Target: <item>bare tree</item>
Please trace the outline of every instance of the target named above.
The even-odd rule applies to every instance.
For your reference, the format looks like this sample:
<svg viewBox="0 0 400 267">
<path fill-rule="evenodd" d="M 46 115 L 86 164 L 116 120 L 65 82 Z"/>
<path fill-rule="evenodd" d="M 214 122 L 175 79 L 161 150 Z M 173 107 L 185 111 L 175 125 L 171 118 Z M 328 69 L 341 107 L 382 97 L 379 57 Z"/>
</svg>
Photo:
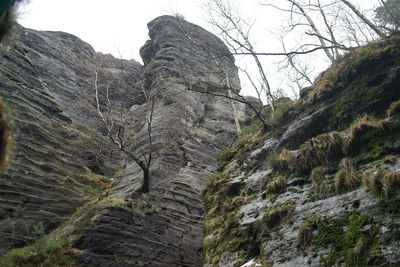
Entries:
<svg viewBox="0 0 400 267">
<path fill-rule="evenodd" d="M 259 89 L 255 84 L 250 75 L 246 75 L 255 89 L 257 87 L 256 91 L 264 91 L 267 97 L 268 102 L 273 112 L 274 108 L 274 96 L 263 65 L 260 60 L 252 41 L 250 39 L 250 34 L 252 27 L 252 23 L 246 22 L 230 4 L 228 1 L 222 0 L 208 0 L 205 5 L 209 12 L 209 22 L 219 30 L 226 43 L 230 48 L 233 54 L 239 55 L 237 54 L 248 53 L 252 57 L 256 65 L 261 82 L 261 86 Z"/>
<path fill-rule="evenodd" d="M 182 23 L 180 23 L 177 30 L 189 41 L 196 46 L 207 55 L 217 68 L 217 71 L 212 73 L 220 77 L 220 84 L 223 89 L 222 91 L 226 90 L 227 93 L 217 93 L 202 89 L 198 84 L 208 84 L 203 79 L 194 73 L 195 77 L 195 80 L 188 79 L 187 75 L 184 70 L 186 66 L 182 66 L 181 71 L 181 76 L 183 79 L 187 90 L 210 95 L 227 99 L 230 101 L 234 115 L 234 119 L 238 137 L 241 133 L 241 131 L 238 112 L 236 106 L 236 102 L 244 104 L 248 106 L 263 125 L 264 129 L 269 129 L 270 127 L 266 119 L 262 113 L 262 109 L 261 94 L 257 86 L 253 83 L 260 100 L 260 105 L 256 106 L 247 100 L 238 92 L 234 89 L 231 83 L 228 72 L 224 64 L 224 61 L 233 55 L 230 54 L 226 55 L 218 55 L 212 51 L 209 47 L 199 40 L 192 37 L 191 33 L 185 30 Z M 248 75 L 249 75 L 247 71 L 243 69 L 239 69 Z M 253 81 L 249 76 L 250 81 Z"/>
<path fill-rule="evenodd" d="M 143 175 L 143 180 L 141 190 L 143 194 L 148 193 L 150 189 L 149 186 L 151 177 L 151 167 L 155 149 L 153 142 L 153 116 L 157 93 L 145 89 L 142 83 L 141 85 L 140 83 L 142 94 L 145 100 L 146 110 L 145 121 L 142 127 L 145 132 L 145 137 L 147 144 L 147 148 L 136 147 L 136 140 L 132 140 L 138 137 L 129 135 L 128 129 L 133 127 L 133 123 L 140 123 L 139 121 L 131 122 L 127 116 L 129 112 L 122 104 L 118 105 L 112 98 L 112 86 L 113 80 L 108 81 L 105 86 L 105 88 L 100 88 L 99 80 L 103 65 L 103 58 L 100 56 L 94 75 L 94 91 L 95 107 L 96 111 L 99 116 L 102 123 L 106 130 L 106 134 L 114 145 L 122 152 L 136 163 L 141 168 Z"/>
<path fill-rule="evenodd" d="M 341 0 L 344 4 L 350 8 L 362 21 L 372 29 L 375 33 L 379 35 L 379 37 L 383 38 L 386 36 L 384 32 L 383 32 L 371 21 L 365 16 L 350 2 L 346 0 Z"/>
</svg>

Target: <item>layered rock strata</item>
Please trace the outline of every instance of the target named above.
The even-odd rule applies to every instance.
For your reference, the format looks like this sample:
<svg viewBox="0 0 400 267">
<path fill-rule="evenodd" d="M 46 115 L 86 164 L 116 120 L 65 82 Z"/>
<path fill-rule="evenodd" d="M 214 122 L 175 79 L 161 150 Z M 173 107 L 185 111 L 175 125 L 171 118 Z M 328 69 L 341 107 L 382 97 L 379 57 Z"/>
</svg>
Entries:
<svg viewBox="0 0 400 267">
<path fill-rule="evenodd" d="M 101 156 L 101 150 L 108 145 L 106 139 L 101 133 L 101 126 L 97 114 L 92 106 L 93 102 L 94 73 L 99 69 L 103 73 L 109 73 L 109 69 L 113 69 L 115 75 L 127 86 L 137 80 L 140 74 L 141 64 L 131 61 L 122 61 L 98 54 L 87 44 L 76 37 L 62 32 L 40 32 L 19 27 L 13 45 L 1 45 L 0 74 L 0 98 L 4 100 L 4 120 L 9 126 L 13 134 L 12 150 L 8 155 L 8 167 L 0 175 L 0 250 L 1 254 L 13 247 L 20 247 L 32 240 L 32 226 L 42 222 L 47 232 L 66 220 L 80 205 L 97 196 L 107 184 L 108 179 L 101 174 L 113 174 L 117 167 L 117 156 L 112 159 Z M 107 82 L 103 79 L 98 85 L 103 91 Z M 104 58 L 102 66 L 99 63 L 99 58 Z M 129 69 L 129 79 L 124 76 Z"/>
<path fill-rule="evenodd" d="M 203 208 L 201 193 L 207 182 L 209 174 L 215 170 L 217 153 L 232 142 L 236 134 L 235 121 L 244 121 L 244 106 L 232 103 L 223 96 L 241 89 L 233 58 L 221 40 L 202 28 L 175 17 L 163 16 L 148 23 L 150 39 L 140 51 L 145 64 L 143 69 L 136 62 L 120 61 L 107 56 L 95 54 L 89 46 L 73 36 L 62 33 L 39 32 L 23 29 L 15 46 L 6 53 L 1 64 L 1 96 L 8 105 L 8 118 L 12 123 L 18 146 L 13 152 L 12 167 L 1 176 L 2 190 L 2 225 L 3 251 L 26 243 L 33 225 L 41 221 L 46 224 L 46 231 L 57 226 L 64 221 L 53 233 L 68 239 L 75 252 L 73 257 L 79 266 L 202 266 Z M 92 158 L 100 144 L 90 146 L 89 140 L 100 140 L 102 150 L 113 150 L 112 144 L 106 142 L 107 129 L 101 123 L 93 101 L 93 90 L 96 84 L 100 91 L 100 106 L 107 107 L 108 99 L 104 96 L 110 88 L 115 87 L 111 102 L 119 104 L 125 125 L 122 138 L 131 152 L 140 157 L 152 151 L 150 193 L 141 196 L 142 171 L 134 160 L 117 149 L 113 157 Z M 24 231 L 14 232 L 16 223 L 27 224 Z M 83 202 L 87 203 L 68 219 L 69 215 Z"/>
</svg>

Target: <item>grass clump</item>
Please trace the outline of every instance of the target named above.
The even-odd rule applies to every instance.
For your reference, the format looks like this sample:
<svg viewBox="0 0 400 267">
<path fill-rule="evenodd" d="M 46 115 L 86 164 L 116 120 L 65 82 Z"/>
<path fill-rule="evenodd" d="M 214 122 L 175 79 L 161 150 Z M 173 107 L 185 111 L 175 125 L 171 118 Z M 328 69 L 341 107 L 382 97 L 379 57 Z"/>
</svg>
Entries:
<svg viewBox="0 0 400 267">
<path fill-rule="evenodd" d="M 375 132 L 383 132 L 384 127 L 383 121 L 375 119 L 367 115 L 365 115 L 354 122 L 349 128 L 347 132 L 346 140 L 343 146 L 343 150 L 348 153 L 352 147 L 357 145 L 361 145 L 364 141 L 372 139 Z"/>
<path fill-rule="evenodd" d="M 273 166 L 278 169 L 287 169 L 303 174 L 307 174 L 311 172 L 311 170 L 318 166 L 329 164 L 334 159 L 340 156 L 342 153 L 341 149 L 343 140 L 341 133 L 334 131 L 329 133 L 323 134 L 316 137 L 312 138 L 301 146 L 299 150 L 291 151 L 285 149 L 274 159 Z"/>
<path fill-rule="evenodd" d="M 286 178 L 282 176 L 277 176 L 279 177 L 276 177 L 266 185 L 266 192 L 269 193 L 278 193 L 285 189 L 287 185 L 287 180 Z"/>
<path fill-rule="evenodd" d="M 75 265 L 72 259 L 65 250 L 68 246 L 68 240 L 58 238 L 52 235 L 48 235 L 41 238 L 31 245 L 23 248 L 14 249 L 7 253 L 4 257 L 0 258 L 0 266 L 5 267 L 34 267 L 41 266 L 45 267 L 64 266 L 64 267 L 75 266 Z"/>
<path fill-rule="evenodd" d="M 267 226 L 272 227 L 278 225 L 282 220 L 290 218 L 293 214 L 295 210 L 295 205 L 291 204 L 285 204 L 274 208 L 270 210 L 263 216 L 262 221 L 262 222 L 267 224 Z"/>
<path fill-rule="evenodd" d="M 300 248 L 304 250 L 309 246 L 310 246 L 312 240 L 313 234 L 313 232 L 311 226 L 306 222 L 300 226 L 298 235 L 297 240 L 298 244 L 297 244 L 299 249 Z"/>
<path fill-rule="evenodd" d="M 320 198 L 324 198 L 328 196 L 329 194 L 329 186 L 330 188 L 329 182 L 326 177 L 327 169 L 327 168 L 322 166 L 318 166 L 312 170 L 310 177 L 312 184 L 313 191 L 314 191 L 316 195 Z"/>
<path fill-rule="evenodd" d="M 393 165 L 394 164 L 396 163 L 397 159 L 397 157 L 393 155 L 387 155 L 386 157 L 385 155 L 384 162 L 384 163 Z"/>
<path fill-rule="evenodd" d="M 349 158 L 345 158 L 343 159 L 342 159 L 339 165 L 339 169 L 334 178 L 335 184 L 336 193 L 341 194 L 347 192 L 352 189 L 358 186 L 359 182 L 357 177 L 357 173 L 356 166 L 353 160 Z"/>
<path fill-rule="evenodd" d="M 363 185 L 369 189 L 373 192 L 377 194 L 382 195 L 387 199 L 391 198 L 400 191 L 400 171 L 396 170 L 381 169 L 375 172 L 367 172 L 363 174 Z"/>
<path fill-rule="evenodd" d="M 400 100 L 398 100 L 396 101 L 391 103 L 391 104 L 388 110 L 387 111 L 387 116 L 390 117 L 394 115 L 400 114 Z"/>
</svg>

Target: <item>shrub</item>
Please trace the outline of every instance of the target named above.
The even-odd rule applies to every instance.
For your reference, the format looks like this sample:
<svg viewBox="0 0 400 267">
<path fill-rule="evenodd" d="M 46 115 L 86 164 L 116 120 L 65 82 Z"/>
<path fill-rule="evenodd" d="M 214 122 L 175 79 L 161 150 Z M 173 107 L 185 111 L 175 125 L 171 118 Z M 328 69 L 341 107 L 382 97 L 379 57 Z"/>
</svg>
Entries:
<svg viewBox="0 0 400 267">
<path fill-rule="evenodd" d="M 352 159 L 348 158 L 344 158 L 340 163 L 338 172 L 335 175 L 335 179 L 334 177 L 335 183 L 336 193 L 341 194 L 348 191 L 358 185 L 357 171 L 356 168 L 355 164 Z"/>
<path fill-rule="evenodd" d="M 284 123 L 290 112 L 294 105 L 294 103 L 291 99 L 287 98 L 283 98 L 282 100 L 277 103 L 276 103 L 274 112 L 272 112 L 268 122 L 272 127 L 276 127 L 279 126 Z"/>
<path fill-rule="evenodd" d="M 277 176 L 279 177 L 276 177 L 266 185 L 266 189 L 267 193 L 278 193 L 284 189 L 285 189 L 287 184 L 287 180 L 286 178 L 282 176 Z"/>
<path fill-rule="evenodd" d="M 387 111 L 387 116 L 390 117 L 397 114 L 400 114 L 400 100 L 398 100 L 396 101 L 391 103 L 391 104 L 388 110 Z"/>
<path fill-rule="evenodd" d="M 63 250 L 67 245 L 68 241 L 66 240 L 61 240 L 53 236 L 49 235 L 50 236 L 45 236 L 36 241 L 35 243 L 29 246 L 12 250 L 0 259 L 0 266 L 5 267 L 10 267 L 23 266 L 27 267 L 46 266 L 65 266 L 63 267 L 75 266 L 72 260 Z"/>
</svg>

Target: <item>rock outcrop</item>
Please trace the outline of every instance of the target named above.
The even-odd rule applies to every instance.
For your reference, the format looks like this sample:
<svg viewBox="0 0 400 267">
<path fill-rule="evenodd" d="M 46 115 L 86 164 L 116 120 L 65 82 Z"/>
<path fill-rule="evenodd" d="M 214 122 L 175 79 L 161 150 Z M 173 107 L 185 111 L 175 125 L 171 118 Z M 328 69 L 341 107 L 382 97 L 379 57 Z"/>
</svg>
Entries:
<svg viewBox="0 0 400 267">
<path fill-rule="evenodd" d="M 1 177 L 1 252 L 29 243 L 33 225 L 42 222 L 46 227 L 46 232 L 56 227 L 51 236 L 68 240 L 68 249 L 77 265 L 92 266 L 201 266 L 203 261 L 202 245 L 203 204 L 201 194 L 207 183 L 209 174 L 216 169 L 218 152 L 232 142 L 236 133 L 234 113 L 240 122 L 244 121 L 244 106 L 236 103 L 236 114 L 229 100 L 211 94 L 227 95 L 228 89 L 239 92 L 240 84 L 233 58 L 221 40 L 198 26 L 172 16 L 162 16 L 148 23 L 150 40 L 140 50 L 144 63 L 143 69 L 137 62 L 116 60 L 108 56 L 96 54 L 91 47 L 75 37 L 64 33 L 40 32 L 22 29 L 16 44 L 4 55 L 0 63 L 0 95 L 7 104 L 7 118 L 11 122 L 17 146 L 12 153 L 11 167 Z M 112 145 L 107 140 L 107 132 L 93 107 L 93 90 L 96 80 L 104 96 L 111 81 L 115 81 L 113 100 L 120 106 L 129 125 L 124 128 L 124 137 L 136 155 L 153 151 L 149 194 L 141 195 L 142 171 L 135 161 L 122 153 L 99 159 L 95 156 L 99 145 L 105 150 L 112 150 Z M 151 112 L 151 143 L 148 136 L 149 109 Z M 99 141 L 91 145 L 90 140 Z"/>
<path fill-rule="evenodd" d="M 10 248 L 22 246 L 33 240 L 32 226 L 40 222 L 44 224 L 46 231 L 53 229 L 68 218 L 81 205 L 99 195 L 107 183 L 108 178 L 101 175 L 112 175 L 117 169 L 117 160 L 98 157 L 103 146 L 107 147 L 106 138 L 100 134 L 101 128 L 96 112 L 91 106 L 95 70 L 100 67 L 97 63 L 98 54 L 87 44 L 72 35 L 60 32 L 39 32 L 19 27 L 17 39 L 13 45 L 1 47 L 2 57 L 0 61 L 0 98 L 5 101 L 4 118 L 13 133 L 12 150 L 9 154 L 8 168 L 0 174 L 0 250 L 2 254 Z M 128 61 L 122 61 L 130 75 L 129 79 L 137 80 L 140 74 L 141 67 L 139 63 Z M 121 68 L 120 60 L 113 59 L 120 76 L 127 85 L 134 82 L 124 78 Z M 108 66 L 104 64 L 100 69 L 105 70 Z"/>
<path fill-rule="evenodd" d="M 358 48 L 319 76 L 312 87 L 304 91 L 300 100 L 282 117 L 280 123 L 269 132 L 265 132 L 254 124 L 249 132 L 221 154 L 219 168 L 220 172 L 215 174 L 205 193 L 205 266 L 240 266 L 250 261 L 268 266 L 397 266 L 400 261 L 399 215 L 400 171 L 399 159 L 400 53 L 400 36 L 395 34 L 389 38 Z"/>
</svg>

